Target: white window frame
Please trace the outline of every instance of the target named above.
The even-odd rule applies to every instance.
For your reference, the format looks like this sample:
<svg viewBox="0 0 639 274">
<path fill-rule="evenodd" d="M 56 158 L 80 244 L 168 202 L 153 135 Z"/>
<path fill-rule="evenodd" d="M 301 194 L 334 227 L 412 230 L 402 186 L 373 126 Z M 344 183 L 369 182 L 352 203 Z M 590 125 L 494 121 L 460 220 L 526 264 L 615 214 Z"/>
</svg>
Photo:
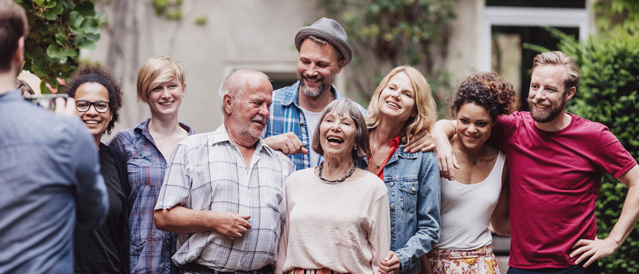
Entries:
<svg viewBox="0 0 639 274">
<path fill-rule="evenodd" d="M 575 27 L 579 29 L 579 34 L 580 40 L 586 40 L 590 31 L 589 1 L 586 1 L 586 8 L 582 9 L 576 8 L 541 8 L 519 7 L 512 7 L 484 6 L 483 19 L 478 57 L 480 71 L 491 71 L 492 41 L 492 33 L 491 31 L 493 26 L 526 26 L 530 27 L 541 26 L 564 27 Z"/>
</svg>

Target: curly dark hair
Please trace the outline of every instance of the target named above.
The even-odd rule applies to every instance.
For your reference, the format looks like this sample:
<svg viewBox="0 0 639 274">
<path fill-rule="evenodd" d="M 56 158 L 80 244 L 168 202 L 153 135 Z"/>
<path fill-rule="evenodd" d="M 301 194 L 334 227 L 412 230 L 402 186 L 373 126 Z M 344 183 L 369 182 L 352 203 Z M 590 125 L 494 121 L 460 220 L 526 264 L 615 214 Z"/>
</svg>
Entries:
<svg viewBox="0 0 639 274">
<path fill-rule="evenodd" d="M 473 103 L 486 109 L 494 122 L 500 114 L 509 114 L 513 112 L 518 108 L 516 100 L 516 95 L 511 84 L 505 81 L 495 72 L 489 72 L 487 73 L 480 73 L 472 75 L 461 84 L 454 96 L 449 108 L 454 117 L 462 106 L 467 103 Z"/>
<path fill-rule="evenodd" d="M 66 88 L 66 91 L 69 97 L 75 97 L 75 93 L 78 87 L 85 83 L 98 83 L 104 86 L 108 90 L 109 104 L 109 108 L 113 116 L 107 127 L 106 131 L 109 135 L 112 129 L 117 121 L 119 120 L 119 110 L 122 106 L 122 96 L 123 96 L 118 83 L 110 72 L 102 66 L 98 64 L 82 64 L 75 72 L 72 77 Z"/>
</svg>

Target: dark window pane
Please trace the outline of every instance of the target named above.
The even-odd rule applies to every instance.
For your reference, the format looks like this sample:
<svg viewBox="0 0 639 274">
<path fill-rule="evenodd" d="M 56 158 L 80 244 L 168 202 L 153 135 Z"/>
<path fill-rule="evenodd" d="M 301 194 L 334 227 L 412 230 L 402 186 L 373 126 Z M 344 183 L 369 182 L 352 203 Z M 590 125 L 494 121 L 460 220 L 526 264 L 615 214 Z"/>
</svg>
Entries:
<svg viewBox="0 0 639 274">
<path fill-rule="evenodd" d="M 499 64 L 506 64 L 509 62 L 500 59 L 513 55 L 509 53 L 514 52 L 521 55 L 521 58 L 514 58 L 516 62 L 521 63 L 519 67 L 520 77 L 516 77 L 520 81 L 519 85 L 512 83 L 516 86 L 521 86 L 519 91 L 522 110 L 528 110 L 526 99 L 528 95 L 533 59 L 539 52 L 523 48 L 522 44 L 526 43 L 541 46 L 550 50 L 557 50 L 557 46 L 559 39 L 551 35 L 546 29 L 539 27 L 493 26 L 491 30 L 492 35 L 493 47 L 492 51 L 493 67 L 498 74 L 506 76 L 511 69 L 517 69 L 512 66 L 504 67 Z M 507 47 L 500 48 L 497 42 L 499 36 L 505 36 L 516 37 L 516 39 L 508 39 L 511 41 L 517 41 L 516 45 L 505 43 Z M 579 28 L 556 28 L 559 30 L 573 36 L 578 39 L 579 37 Z M 510 80 L 504 76 L 505 79 L 512 82 L 514 80 Z"/>
<path fill-rule="evenodd" d="M 292 85 L 293 84 L 297 81 L 297 78 L 295 73 L 275 73 L 265 72 L 269 77 L 271 79 L 272 87 L 273 85 L 273 90 L 277 90 L 277 89 Z"/>
<path fill-rule="evenodd" d="M 537 0 L 533 1 L 529 0 L 486 0 L 486 6 L 495 6 L 518 7 L 525 7 L 548 8 L 579 8 L 586 9 L 586 0 L 559 0 L 561 1 L 553 0 Z"/>
</svg>

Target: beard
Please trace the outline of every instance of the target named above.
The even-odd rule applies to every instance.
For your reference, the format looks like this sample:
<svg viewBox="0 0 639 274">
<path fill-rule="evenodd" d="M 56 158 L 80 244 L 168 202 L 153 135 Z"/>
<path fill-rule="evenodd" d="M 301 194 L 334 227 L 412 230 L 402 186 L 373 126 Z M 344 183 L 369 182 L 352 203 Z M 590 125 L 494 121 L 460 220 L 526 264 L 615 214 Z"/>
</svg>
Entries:
<svg viewBox="0 0 639 274">
<path fill-rule="evenodd" d="M 305 85 L 305 83 L 304 79 L 308 79 L 308 77 L 302 77 L 301 81 L 300 82 L 300 87 L 303 93 L 307 96 L 314 98 L 322 94 L 330 85 L 325 82 L 325 79 L 320 79 L 321 81 L 320 85 L 319 85 L 315 88 L 311 88 Z"/>
<path fill-rule="evenodd" d="M 530 108 L 530 112 L 532 117 L 536 122 L 541 123 L 545 123 L 549 122 L 553 120 L 557 117 L 562 114 L 567 103 L 567 102 L 564 97 L 561 104 L 555 107 L 551 107 L 549 111 L 545 112 L 537 112 L 534 107 L 534 106 Z M 532 100 L 528 100 L 529 105 L 533 105 L 534 104 Z"/>
<path fill-rule="evenodd" d="M 258 114 L 250 120 L 253 122 L 257 122 L 262 124 L 263 125 L 261 129 L 254 128 L 254 125 L 251 123 L 251 125 L 248 129 L 247 132 L 251 137 L 256 138 L 260 138 L 264 131 L 266 127 L 266 123 L 268 122 L 268 118 L 262 116 Z"/>
</svg>

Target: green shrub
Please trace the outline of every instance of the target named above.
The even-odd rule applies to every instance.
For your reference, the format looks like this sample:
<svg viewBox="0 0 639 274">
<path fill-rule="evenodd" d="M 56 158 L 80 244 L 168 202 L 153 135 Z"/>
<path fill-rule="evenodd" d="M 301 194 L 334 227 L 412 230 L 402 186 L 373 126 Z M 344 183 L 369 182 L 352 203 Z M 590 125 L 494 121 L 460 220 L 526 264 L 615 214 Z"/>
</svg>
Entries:
<svg viewBox="0 0 639 274">
<path fill-rule="evenodd" d="M 575 97 L 569 105 L 568 111 L 587 119 L 605 124 L 636 160 L 639 158 L 639 33 L 632 34 L 621 29 L 616 29 L 604 36 L 591 38 L 586 42 L 579 43 L 569 36 L 558 34 L 563 37 L 558 49 L 575 58 L 580 68 L 581 80 Z M 598 238 L 606 238 L 619 218 L 628 188 L 608 174 L 603 179 L 597 203 L 597 209 L 596 213 L 598 230 Z M 639 273 L 639 225 L 637 225 L 628 238 L 613 256 L 599 260 L 602 273 L 614 274 L 627 273 Z"/>
<path fill-rule="evenodd" d="M 28 70 L 43 80 L 40 87 L 43 93 L 51 92 L 46 86 L 47 82 L 54 88 L 58 88 L 59 84 L 57 78 L 68 79 L 79 63 L 79 50 L 82 48 L 91 50 L 95 49 L 97 42 L 100 38 L 100 27 L 105 24 L 104 14 L 95 11 L 93 2 L 86 0 L 14 0 L 23 7 L 27 13 L 30 31 L 25 43 L 25 63 L 23 69 Z"/>
</svg>

